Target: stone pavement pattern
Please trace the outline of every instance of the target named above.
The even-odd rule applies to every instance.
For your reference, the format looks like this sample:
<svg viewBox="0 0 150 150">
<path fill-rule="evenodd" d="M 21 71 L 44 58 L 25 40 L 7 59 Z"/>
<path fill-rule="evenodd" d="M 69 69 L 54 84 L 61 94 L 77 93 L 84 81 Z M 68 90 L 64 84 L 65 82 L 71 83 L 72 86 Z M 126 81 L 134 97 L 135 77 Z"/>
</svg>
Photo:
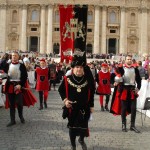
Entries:
<svg viewBox="0 0 150 150">
<path fill-rule="evenodd" d="M 6 125 L 9 121 L 9 111 L 2 108 L 0 110 L 0 150 L 70 150 L 70 143 L 68 134 L 68 130 L 66 126 L 67 124 L 67 120 L 63 120 L 61 116 L 62 111 L 61 106 L 62 108 L 62 103 L 59 96 L 58 92 L 51 90 L 49 93 L 48 105 L 48 109 L 41 110 L 43 111 L 38 110 L 39 102 L 33 107 L 28 108 L 24 107 L 24 115 L 26 122 L 25 124 L 21 124 L 16 112 L 16 120 L 17 124 L 12 127 L 6 127 Z M 137 113 L 136 125 L 139 130 L 141 130 L 141 134 L 137 134 L 131 131 L 124 133 L 121 130 L 121 121 L 120 116 L 114 116 L 107 112 L 100 112 L 99 100 L 98 102 L 99 97 L 96 94 L 95 99 L 95 111 L 93 115 L 93 120 L 89 122 L 90 132 L 90 137 L 86 138 L 85 140 L 87 144 L 89 150 L 150 150 L 150 120 L 147 116 L 144 122 L 144 126 L 142 126 L 141 121 L 141 117 L 140 113 Z M 130 125 L 130 116 L 127 119 L 127 124 L 128 130 Z M 81 150 L 81 147 L 77 141 L 77 150 Z M 34 90 L 33 92 L 37 97 L 38 95 Z"/>
</svg>

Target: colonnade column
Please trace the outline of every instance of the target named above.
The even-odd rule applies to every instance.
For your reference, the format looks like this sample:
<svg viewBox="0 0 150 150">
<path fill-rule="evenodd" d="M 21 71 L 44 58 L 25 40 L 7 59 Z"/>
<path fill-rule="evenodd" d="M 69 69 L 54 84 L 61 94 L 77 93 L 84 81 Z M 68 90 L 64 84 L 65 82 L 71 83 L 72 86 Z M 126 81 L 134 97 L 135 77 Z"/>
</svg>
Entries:
<svg viewBox="0 0 150 150">
<path fill-rule="evenodd" d="M 5 52 L 6 48 L 6 7 L 8 6 L 4 5 L 0 5 L 0 51 Z"/>
<path fill-rule="evenodd" d="M 121 17 L 120 30 L 120 38 L 119 49 L 119 53 L 125 53 L 125 27 L 126 29 L 125 21 L 126 17 L 125 19 L 125 9 L 123 6 L 121 9 Z"/>
<path fill-rule="evenodd" d="M 52 43 L 52 37 L 53 33 L 52 35 L 53 31 L 53 25 L 52 27 L 53 23 L 52 25 L 53 21 L 53 7 L 54 6 L 50 5 L 48 7 L 48 19 L 47 34 L 47 54 L 53 53 L 53 51 L 52 46 L 53 48 Z"/>
<path fill-rule="evenodd" d="M 21 41 L 20 45 L 21 43 L 20 50 L 25 51 L 27 50 L 27 39 L 26 35 L 27 23 L 27 5 L 23 5 L 22 8 L 22 12 L 21 27 L 21 39 L 20 43 Z"/>
<path fill-rule="evenodd" d="M 46 45 L 45 38 L 45 7 L 47 6 L 43 5 L 41 7 L 41 20 L 40 33 L 40 53 L 43 54 L 45 53 L 45 43 Z"/>
<path fill-rule="evenodd" d="M 101 39 L 101 54 L 105 54 L 106 52 L 106 24 L 107 12 L 107 8 L 108 7 L 104 6 L 102 8 L 102 31 L 101 36 L 102 34 Z"/>
<path fill-rule="evenodd" d="M 145 53 L 149 54 L 148 53 L 148 28 L 147 21 L 148 19 L 147 8 L 142 8 L 141 13 L 141 18 L 140 16 L 141 22 L 141 26 L 140 31 L 141 29 L 140 36 L 140 52 L 144 54 Z"/>
<path fill-rule="evenodd" d="M 95 19 L 94 34 L 94 45 L 93 54 L 99 54 L 100 52 L 100 7 L 99 6 L 95 6 Z"/>
</svg>

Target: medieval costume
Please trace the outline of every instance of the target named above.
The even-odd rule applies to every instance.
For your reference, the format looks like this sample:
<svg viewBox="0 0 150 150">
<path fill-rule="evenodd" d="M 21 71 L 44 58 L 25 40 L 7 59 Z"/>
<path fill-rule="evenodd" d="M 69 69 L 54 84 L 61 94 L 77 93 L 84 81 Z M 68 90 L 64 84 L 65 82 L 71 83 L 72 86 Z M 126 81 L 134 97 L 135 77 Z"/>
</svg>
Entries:
<svg viewBox="0 0 150 150">
<path fill-rule="evenodd" d="M 25 121 L 23 115 L 23 105 L 26 104 L 29 106 L 34 104 L 36 102 L 36 98 L 32 95 L 32 93 L 28 91 L 24 92 L 26 86 L 27 78 L 27 73 L 26 68 L 24 64 L 19 62 L 18 57 L 19 59 L 19 55 L 17 52 L 13 52 L 12 55 L 12 62 L 9 63 L 5 69 L 8 76 L 4 89 L 4 91 L 3 91 L 6 95 L 6 102 L 5 107 L 8 108 L 10 107 L 10 116 L 11 120 L 9 124 L 6 126 L 8 127 L 13 125 L 16 124 L 15 117 L 15 107 L 17 107 L 20 120 L 21 120 L 21 123 L 25 123 Z"/>
<path fill-rule="evenodd" d="M 126 125 L 126 115 L 131 113 L 131 123 L 130 130 L 135 132 L 138 133 L 140 132 L 135 128 L 136 110 L 136 101 L 137 96 L 138 96 L 136 91 L 140 89 L 141 85 L 141 80 L 139 72 L 137 68 L 135 68 L 131 65 L 128 65 L 126 64 L 122 67 L 120 67 L 116 69 L 116 72 L 115 83 L 117 83 L 115 86 L 114 92 L 112 97 L 112 101 L 111 108 L 110 112 L 116 115 L 121 115 L 122 119 L 122 130 L 123 132 L 127 132 Z"/>
<path fill-rule="evenodd" d="M 72 63 L 72 70 L 73 70 L 71 75 L 65 76 L 58 90 L 62 100 L 63 100 L 65 104 L 64 109 L 66 113 L 65 113 L 63 117 L 65 118 L 67 117 L 68 118 L 68 122 L 69 134 L 72 147 L 73 150 L 77 149 L 76 148 L 76 146 L 75 139 L 76 141 L 76 136 L 80 136 L 79 140 L 78 140 L 82 147 L 83 148 L 86 150 L 87 149 L 86 145 L 84 141 L 84 137 L 86 137 L 89 135 L 88 130 L 88 121 L 90 117 L 91 110 L 90 109 L 94 107 L 94 91 L 95 89 L 93 88 L 94 80 L 92 75 L 90 72 L 90 77 L 87 75 L 89 74 L 88 70 L 91 71 L 85 65 L 85 64 L 82 60 L 78 60 L 78 62 L 75 58 L 74 61 Z M 74 69 L 84 70 L 84 73 L 80 75 L 80 76 L 74 73 Z M 90 80 L 93 81 L 92 85 L 90 81 Z M 69 109 L 68 107 L 69 104 Z"/>
<path fill-rule="evenodd" d="M 98 84 L 98 86 L 96 92 L 96 93 L 101 96 L 99 96 L 100 100 L 99 98 L 101 109 L 101 111 L 104 111 L 103 100 L 104 95 L 106 96 L 105 109 L 107 111 L 109 111 L 108 107 L 109 99 L 111 92 L 110 80 L 111 76 L 110 72 L 108 70 L 108 64 L 104 63 L 101 65 L 101 69 L 96 76 L 96 81 Z"/>
<path fill-rule="evenodd" d="M 49 90 L 49 82 L 50 76 L 49 78 L 50 72 L 49 74 L 49 69 L 46 65 L 45 59 L 41 59 L 40 61 L 40 67 L 37 67 L 35 70 L 36 87 L 36 89 L 39 93 L 39 96 L 40 106 L 39 110 L 42 110 L 43 108 L 43 102 L 44 100 L 44 105 L 46 109 L 47 107 L 48 92 Z M 41 63 L 43 63 L 43 67 L 41 64 Z"/>
</svg>

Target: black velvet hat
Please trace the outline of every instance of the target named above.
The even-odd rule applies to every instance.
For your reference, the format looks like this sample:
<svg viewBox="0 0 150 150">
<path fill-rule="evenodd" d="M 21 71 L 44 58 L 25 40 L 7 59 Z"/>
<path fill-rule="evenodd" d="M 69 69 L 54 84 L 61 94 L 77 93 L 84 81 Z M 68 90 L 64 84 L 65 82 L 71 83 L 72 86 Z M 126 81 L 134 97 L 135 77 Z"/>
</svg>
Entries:
<svg viewBox="0 0 150 150">
<path fill-rule="evenodd" d="M 76 66 L 83 66 L 83 68 L 86 64 L 86 62 L 84 58 L 85 52 L 82 52 L 78 50 L 77 49 L 74 53 L 73 60 L 71 64 L 71 67 L 74 68 Z"/>
</svg>

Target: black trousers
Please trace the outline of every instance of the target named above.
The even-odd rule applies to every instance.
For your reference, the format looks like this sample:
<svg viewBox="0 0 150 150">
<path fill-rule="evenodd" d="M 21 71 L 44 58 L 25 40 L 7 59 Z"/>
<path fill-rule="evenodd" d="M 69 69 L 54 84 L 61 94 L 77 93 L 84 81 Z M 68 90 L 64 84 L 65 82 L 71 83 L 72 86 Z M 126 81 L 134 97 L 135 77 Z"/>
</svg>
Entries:
<svg viewBox="0 0 150 150">
<path fill-rule="evenodd" d="M 122 110 L 121 115 L 122 119 L 122 123 L 126 123 L 126 112 L 129 106 L 128 106 L 130 103 L 131 115 L 131 126 L 134 126 L 135 125 L 136 113 L 136 104 L 137 100 L 136 99 L 134 100 L 129 100 L 131 102 L 126 101 L 128 100 L 125 101 L 126 100 L 121 100 L 121 108 Z"/>
<path fill-rule="evenodd" d="M 10 107 L 10 118 L 13 123 L 15 120 L 15 107 L 17 103 L 18 114 L 21 119 L 23 116 L 23 97 L 22 93 L 14 94 L 15 93 L 11 94 L 8 94 L 8 98 Z"/>
</svg>

